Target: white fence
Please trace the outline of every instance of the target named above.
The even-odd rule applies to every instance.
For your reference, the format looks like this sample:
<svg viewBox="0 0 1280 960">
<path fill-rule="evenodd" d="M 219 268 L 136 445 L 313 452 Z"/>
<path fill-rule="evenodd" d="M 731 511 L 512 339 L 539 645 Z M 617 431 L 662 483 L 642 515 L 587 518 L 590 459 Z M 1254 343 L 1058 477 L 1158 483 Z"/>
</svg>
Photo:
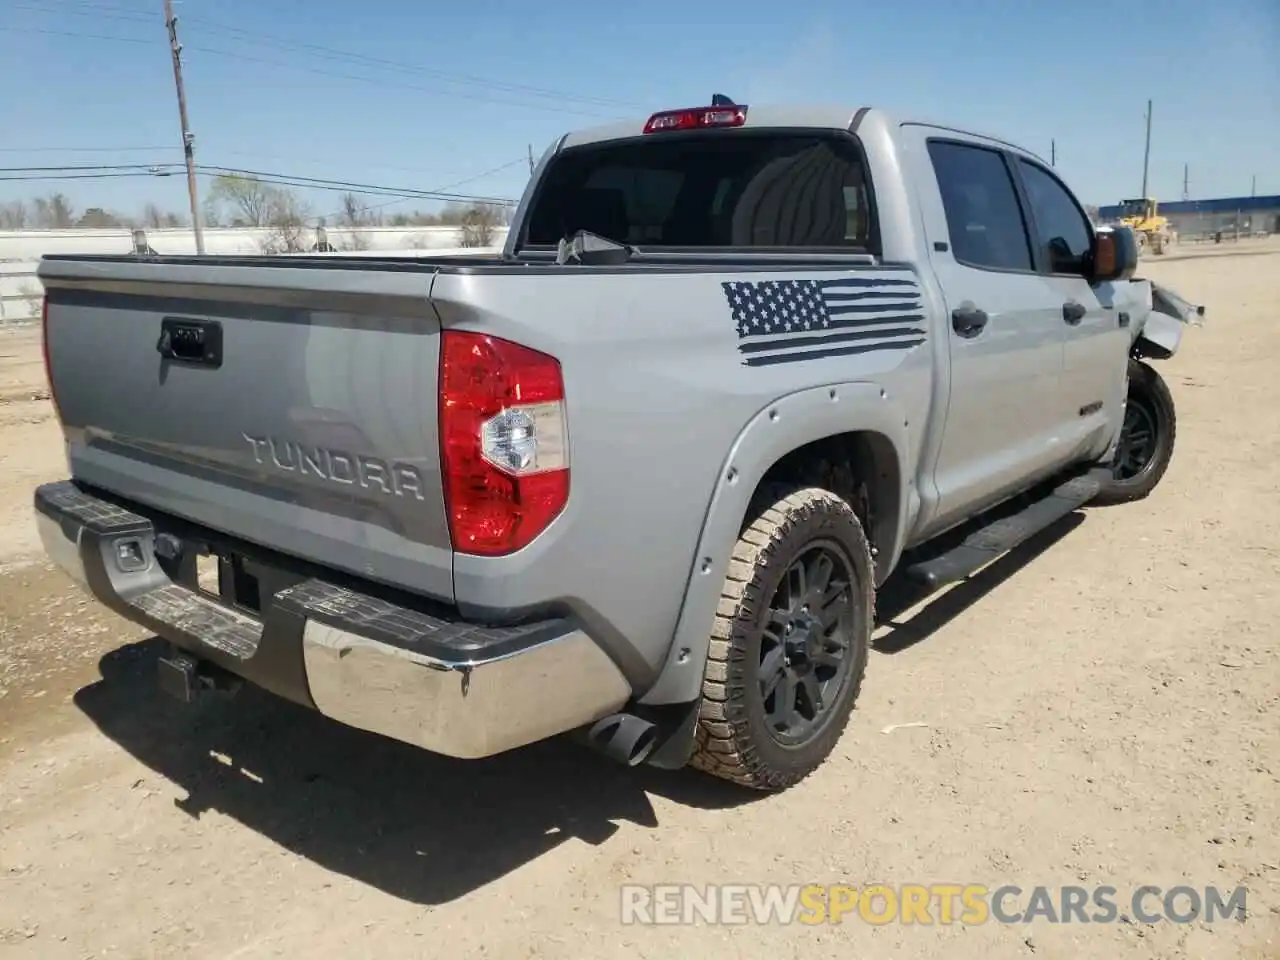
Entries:
<svg viewBox="0 0 1280 960">
<path fill-rule="evenodd" d="M 42 290 L 36 275 L 37 261 L 20 261 L 16 262 L 0 262 L 0 323 L 37 319 L 40 313 Z"/>
<path fill-rule="evenodd" d="M 133 251 L 132 231 L 122 229 L 78 229 L 39 231 L 0 231 L 0 323 L 39 319 L 42 291 L 36 272 L 41 257 L 47 254 L 125 254 Z M 495 228 L 487 246 L 463 247 L 460 227 L 428 226 L 424 227 L 363 228 L 355 238 L 350 232 L 335 228 L 327 229 L 327 238 L 339 255 L 377 256 L 382 255 L 483 255 L 497 252 L 506 238 L 506 227 Z M 258 255 L 271 232 L 265 229 L 214 228 L 203 231 L 207 254 Z M 196 253 L 194 239 L 190 228 L 146 230 L 147 243 L 159 254 L 179 255 Z"/>
<path fill-rule="evenodd" d="M 130 253 L 133 248 L 131 232 L 128 228 L 0 231 L 0 260 L 37 260 L 45 254 L 97 254 Z M 373 227 L 350 231 L 331 226 L 326 232 L 330 243 L 342 250 L 389 251 L 433 250 L 464 247 L 461 227 L 450 226 L 422 226 L 418 227 Z M 267 228 L 206 228 L 204 232 L 205 251 L 210 254 L 249 255 L 261 253 L 272 234 Z M 194 236 L 190 228 L 145 230 L 147 241 L 158 254 L 195 254 Z M 505 241 L 506 227 L 494 227 L 486 245 L 500 245 Z M 315 240 L 315 230 L 308 229 L 306 239 L 308 248 Z"/>
</svg>

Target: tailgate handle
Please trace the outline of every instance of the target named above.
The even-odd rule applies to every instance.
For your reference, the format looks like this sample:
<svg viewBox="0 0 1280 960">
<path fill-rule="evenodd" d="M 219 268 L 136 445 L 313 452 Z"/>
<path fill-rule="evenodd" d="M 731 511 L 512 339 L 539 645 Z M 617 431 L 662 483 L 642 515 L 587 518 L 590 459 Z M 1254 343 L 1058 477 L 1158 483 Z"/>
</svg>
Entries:
<svg viewBox="0 0 1280 960">
<path fill-rule="evenodd" d="M 186 319 L 167 317 L 162 320 L 160 336 L 156 348 L 165 360 L 218 368 L 222 361 L 222 329 L 219 321 Z"/>
</svg>

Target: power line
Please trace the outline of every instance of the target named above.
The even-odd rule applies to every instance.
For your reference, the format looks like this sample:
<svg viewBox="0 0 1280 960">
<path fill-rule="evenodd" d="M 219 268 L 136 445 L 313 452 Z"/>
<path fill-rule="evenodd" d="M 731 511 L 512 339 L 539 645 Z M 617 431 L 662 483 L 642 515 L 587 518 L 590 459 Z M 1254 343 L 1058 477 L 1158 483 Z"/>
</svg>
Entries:
<svg viewBox="0 0 1280 960">
<path fill-rule="evenodd" d="M 523 163 L 525 158 L 517 158 L 517 159 L 489 169 L 482 172 L 437 188 L 436 191 L 447 191 L 488 177 Z"/>
<path fill-rule="evenodd" d="M 154 45 L 155 41 L 141 38 L 57 30 L 33 27 L 22 27 L 0 26 L 0 32 L 49 35 L 85 39 L 91 39 L 115 42 L 150 45 Z"/>
<path fill-rule="evenodd" d="M 390 188 L 373 185 L 351 185 L 340 182 L 316 182 L 312 180 L 301 180 L 284 175 L 259 174 L 252 177 L 262 184 L 328 192 L 395 198 L 399 201 L 407 200 L 473 203 L 500 206 L 512 206 L 516 202 L 509 198 L 451 193 L 440 191 L 425 191 L 406 188 Z M 0 182 L 50 182 L 149 178 L 157 176 L 173 176 L 177 173 L 158 174 L 137 170 L 127 171 L 74 172 L 27 174 L 0 174 Z M 215 178 L 228 175 L 228 168 L 196 169 L 196 176 Z"/>
<path fill-rule="evenodd" d="M 453 193 L 445 191 L 434 191 L 329 179 L 218 166 L 200 165 L 197 170 L 207 175 L 233 176 L 278 183 L 289 181 L 288 185 L 304 188 L 333 189 L 357 193 L 392 195 L 413 199 L 494 203 L 507 204 L 513 202 L 508 198 L 488 197 Z"/>
<path fill-rule="evenodd" d="M 156 167 L 171 166 L 175 164 L 169 163 L 150 164 L 142 163 L 132 164 L 84 164 L 12 167 L 0 167 L 0 173 L 30 173 L 53 172 L 100 171 L 115 170 L 149 170 Z"/>
<path fill-rule="evenodd" d="M 291 186 L 303 189 L 318 189 L 419 200 L 477 202 L 508 204 L 512 202 L 509 198 L 473 195 L 453 192 L 456 187 L 478 180 L 516 165 L 520 160 L 506 163 L 434 190 L 395 186 L 218 165 L 195 164 L 196 174 L 210 177 L 227 176 L 251 179 L 270 184 Z M 0 167 L 0 179 L 8 181 L 27 181 L 92 179 L 122 177 L 161 177 L 177 175 L 181 172 L 181 164 L 174 162 L 146 164 L 81 164 L 11 167 Z"/>
<path fill-rule="evenodd" d="M 449 191 L 472 182 L 482 179 L 524 163 L 524 158 L 517 159 L 460 180 L 436 188 L 431 192 L 438 192 Z M 379 204 L 369 205 L 366 209 L 370 211 L 377 210 L 416 199 L 416 197 L 400 197 Z M 324 219 L 339 216 L 346 210 L 338 210 L 331 213 L 323 215 Z M 503 201 L 508 204 L 512 201 Z"/>
<path fill-rule="evenodd" d="M 124 7 L 87 0 L 63 0 L 75 7 L 87 8 L 93 11 L 104 11 L 118 19 L 123 19 L 155 23 L 154 16 L 144 13 L 136 7 Z M 20 8 L 45 12 L 87 13 L 87 11 L 79 11 L 62 8 L 58 10 L 50 10 L 49 6 L 35 6 L 19 3 L 10 5 Z"/>
<path fill-rule="evenodd" d="M 199 44 L 184 44 L 183 50 L 324 76 L 375 84 L 384 88 L 389 86 L 432 94 L 438 96 L 454 97 L 506 106 L 601 119 L 617 118 L 608 114 L 560 105 L 513 100 L 466 91 L 450 90 L 398 81 L 295 63 Z M 0 32 L 29 33 L 113 42 L 137 44 L 153 44 L 151 39 L 30 27 L 0 26 Z M 555 96 L 563 102 L 585 102 L 592 105 L 605 106 L 590 98 L 561 94 Z M 544 93 L 528 92 L 529 96 L 549 96 L 551 91 Z M 450 81 L 460 83 L 475 83 L 469 81 Z"/>
<path fill-rule="evenodd" d="M 9 3 L 9 8 L 39 13 L 62 14 L 91 17 L 100 19 L 153 24 L 155 21 L 153 16 L 142 15 L 140 11 L 127 11 L 117 8 L 80 1 L 77 6 L 91 8 L 85 9 L 54 8 L 22 3 Z"/>
<path fill-rule="evenodd" d="M 572 93 L 539 86 L 503 81 L 497 81 L 475 75 L 455 73 L 433 69 L 417 64 L 309 43 L 226 25 L 202 16 L 192 16 L 188 20 L 202 25 L 206 30 L 251 43 L 322 55 L 327 59 L 371 65 L 433 77 L 455 83 L 461 83 L 514 93 L 523 93 L 563 101 L 570 101 L 606 107 L 637 107 L 635 103 L 609 98 Z"/>
<path fill-rule="evenodd" d="M 393 86 L 397 88 L 491 103 L 504 106 L 538 110 L 603 119 L 609 116 L 599 112 L 517 101 L 461 91 L 452 91 L 399 81 L 391 82 L 385 78 L 373 77 L 299 64 L 201 45 L 191 44 L 186 46 L 187 50 L 319 75 L 369 83 L 382 87 Z"/>
<path fill-rule="evenodd" d="M 474 195 L 328 180 L 260 171 L 243 171 L 236 168 L 196 165 L 196 175 L 208 177 L 239 176 L 266 184 L 308 189 L 422 200 L 472 202 L 496 204 L 512 204 L 511 198 Z M 157 170 L 149 168 L 103 169 L 58 168 L 43 170 L 37 168 L 24 172 L 0 172 L 0 181 L 13 182 L 33 182 L 99 179 L 168 177 L 179 175 L 181 169 Z"/>
<path fill-rule="evenodd" d="M 251 158 L 255 161 L 275 161 L 290 167 L 301 166 L 317 167 L 323 165 L 331 168 L 335 162 L 331 159 L 311 157 L 285 156 L 262 152 L 258 150 L 221 149 L 217 151 L 218 157 L 227 156 Z M 361 160 L 360 165 L 362 169 L 375 170 L 385 170 L 418 175 L 428 173 L 429 170 L 421 166 L 410 166 L 377 162 L 368 162 Z M 384 152 L 393 152 L 394 148 L 391 144 L 380 144 L 380 150 Z"/>
<path fill-rule="evenodd" d="M 130 172 L 126 171 L 119 172 L 79 173 L 64 173 L 29 175 L 0 175 L 0 181 L 13 182 L 23 182 L 104 179 L 150 177 L 156 175 L 139 171 Z"/>
<path fill-rule="evenodd" d="M 152 151 L 175 151 L 173 146 L 99 147 L 78 146 L 74 147 L 0 147 L 0 153 L 136 153 Z M 178 161 L 164 160 L 150 163 L 112 164 L 57 164 L 46 166 L 0 167 L 0 171 L 18 172 L 23 171 L 65 170 L 84 168 L 153 167 L 176 166 Z M 218 156 L 232 156 L 279 161 L 288 165 L 318 165 L 314 158 L 287 157 L 254 151 L 219 149 Z M 423 167 L 361 162 L 362 168 L 393 170 L 404 173 L 419 174 L 427 172 Z M 490 175 L 516 165 L 514 161 L 469 177 L 441 189 L 449 189 Z M 332 161 L 321 159 L 319 163 L 332 165 Z"/>
<path fill-rule="evenodd" d="M 415 63 L 329 46 L 311 43 L 232 25 L 199 15 L 185 16 L 187 22 L 201 24 L 206 31 L 219 34 L 248 43 L 322 55 L 326 59 L 371 65 L 433 77 L 450 82 L 479 86 L 501 91 L 530 94 L 560 101 L 570 101 L 599 106 L 636 108 L 636 103 L 619 99 L 586 95 L 539 86 L 508 81 L 499 81 L 476 75 L 434 69 Z M 51 10 L 47 7 L 19 3 L 10 5 L 20 9 L 46 13 L 62 12 L 127 22 L 149 23 L 153 20 L 139 11 L 85 0 L 67 0 L 82 9 Z"/>
<path fill-rule="evenodd" d="M 95 147 L 78 146 L 44 147 L 0 147 L 0 153 L 138 153 L 162 150 L 172 150 L 172 146 L 152 146 L 112 147 L 99 146 Z"/>
</svg>

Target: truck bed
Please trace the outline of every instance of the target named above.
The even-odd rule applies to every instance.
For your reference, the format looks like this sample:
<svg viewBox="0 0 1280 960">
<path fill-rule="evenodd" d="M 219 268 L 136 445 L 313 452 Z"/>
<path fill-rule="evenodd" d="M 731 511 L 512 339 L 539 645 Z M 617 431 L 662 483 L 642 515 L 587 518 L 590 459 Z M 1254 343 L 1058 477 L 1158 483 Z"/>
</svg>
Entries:
<svg viewBox="0 0 1280 960">
<path fill-rule="evenodd" d="M 736 438 L 776 397 L 812 386 L 815 374 L 831 383 L 884 378 L 908 419 L 926 416 L 930 349 L 920 349 L 919 317 L 900 318 L 904 294 L 918 313 L 922 296 L 914 269 L 854 253 L 751 251 L 643 254 L 622 265 L 555 265 L 553 251 L 533 249 L 520 257 L 49 257 L 40 266 L 47 297 L 48 362 L 74 482 L 144 515 L 157 512 L 287 556 L 453 606 L 467 616 L 494 623 L 568 610 L 585 622 L 638 689 L 654 681 L 670 643 L 711 494 Z M 567 507 L 536 542 L 505 557 L 485 557 L 453 549 L 438 433 L 442 331 L 486 334 L 555 357 L 562 366 L 573 467 Z M 798 282 L 860 284 L 860 328 L 836 352 L 803 338 L 789 358 L 815 361 L 765 363 L 731 314 L 730 285 Z M 218 325 L 223 354 L 218 365 L 167 362 L 156 352 L 165 321 Z M 629 558 L 626 581 L 601 573 L 620 555 Z M 810 395 L 831 406 L 826 388 Z"/>
<path fill-rule="evenodd" d="M 488 255 L 421 256 L 409 254 L 390 256 L 297 255 L 283 256 L 231 255 L 159 255 L 150 257 L 116 254 L 67 254 L 45 255 L 43 262 L 69 265 L 66 269 L 75 270 L 74 264 L 110 264 L 113 269 L 130 266 L 211 268 L 325 270 L 495 275 L 527 275 L 533 272 L 544 273 L 697 272 L 743 269 L 820 269 L 824 267 L 874 264 L 880 262 L 874 256 L 845 252 L 795 252 L 763 250 L 647 250 L 635 247 L 629 260 L 622 264 L 556 263 L 556 249 L 531 247 L 514 256 Z"/>
</svg>

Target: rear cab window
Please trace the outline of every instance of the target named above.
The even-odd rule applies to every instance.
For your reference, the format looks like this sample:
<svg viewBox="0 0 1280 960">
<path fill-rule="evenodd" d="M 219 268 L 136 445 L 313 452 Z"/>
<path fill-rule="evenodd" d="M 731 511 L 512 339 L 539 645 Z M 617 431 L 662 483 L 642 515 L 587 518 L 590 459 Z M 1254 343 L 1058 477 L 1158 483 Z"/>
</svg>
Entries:
<svg viewBox="0 0 1280 960">
<path fill-rule="evenodd" d="M 520 246 L 551 247 L 581 230 L 646 249 L 833 249 L 859 253 L 878 253 L 872 190 L 862 149 L 851 135 L 833 132 L 743 130 L 657 135 L 569 148 L 550 163 L 533 199 Z"/>
</svg>

